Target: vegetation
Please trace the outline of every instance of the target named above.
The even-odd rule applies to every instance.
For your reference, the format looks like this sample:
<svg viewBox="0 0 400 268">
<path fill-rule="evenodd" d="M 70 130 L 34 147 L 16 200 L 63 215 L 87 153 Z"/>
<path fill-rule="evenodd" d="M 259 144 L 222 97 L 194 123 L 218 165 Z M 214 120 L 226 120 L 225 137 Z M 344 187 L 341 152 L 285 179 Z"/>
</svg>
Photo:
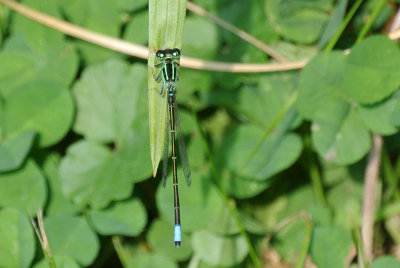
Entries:
<svg viewBox="0 0 400 268">
<path fill-rule="evenodd" d="M 53 17 L 68 21 L 85 29 L 140 45 L 122 49 L 117 39 L 102 39 L 67 25 L 62 30 L 53 20 L 45 26 L 34 21 L 39 19 L 10 0 L 0 1 L 0 267 L 201 267 L 375 267 L 400 267 L 400 187 L 400 91 L 400 53 L 397 43 L 399 24 L 396 19 L 399 1 L 371 0 L 297 0 L 208 0 L 189 2 L 185 21 L 182 9 L 178 16 L 154 17 L 159 12 L 149 12 L 147 0 L 22 0 L 21 4 Z M 164 44 L 182 48 L 181 70 L 177 96 L 192 174 L 192 186 L 187 186 L 179 168 L 182 230 L 182 248 L 175 248 L 173 238 L 173 193 L 171 173 L 164 190 L 160 182 L 162 170 L 152 179 L 162 157 L 163 136 L 159 141 L 156 132 L 164 133 L 165 127 L 155 119 L 166 104 L 159 95 L 147 92 L 158 83 L 150 81 L 153 53 L 148 63 L 143 55 L 144 45 L 149 45 L 151 52 Z M 168 36 L 151 28 L 149 44 L 149 23 L 155 27 L 176 27 L 177 31 Z M 163 10 L 165 2 L 156 0 L 157 10 Z M 189 57 L 202 59 L 199 66 Z M 221 64 L 235 61 L 241 65 Z M 149 100 L 153 115 L 149 118 Z M 179 36 L 184 22 L 183 39 Z"/>
</svg>

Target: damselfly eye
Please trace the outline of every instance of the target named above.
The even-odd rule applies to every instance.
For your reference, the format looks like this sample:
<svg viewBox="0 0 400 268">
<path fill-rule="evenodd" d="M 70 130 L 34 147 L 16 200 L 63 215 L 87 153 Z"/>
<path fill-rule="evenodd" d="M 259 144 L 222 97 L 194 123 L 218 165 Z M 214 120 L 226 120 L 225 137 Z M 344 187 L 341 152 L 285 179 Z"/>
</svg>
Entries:
<svg viewBox="0 0 400 268">
<path fill-rule="evenodd" d="M 172 54 L 175 58 L 176 57 L 180 56 L 180 50 L 176 48 L 177 49 L 174 49 Z"/>
<path fill-rule="evenodd" d="M 156 56 L 157 58 L 161 58 L 165 57 L 165 55 L 163 51 L 160 50 L 156 52 Z"/>
</svg>

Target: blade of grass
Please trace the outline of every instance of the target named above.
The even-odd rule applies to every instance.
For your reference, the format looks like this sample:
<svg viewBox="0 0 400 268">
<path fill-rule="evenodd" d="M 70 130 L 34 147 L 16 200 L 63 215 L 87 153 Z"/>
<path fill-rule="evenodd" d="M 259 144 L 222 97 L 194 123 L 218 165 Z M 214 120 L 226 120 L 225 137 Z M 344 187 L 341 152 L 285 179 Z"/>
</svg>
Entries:
<svg viewBox="0 0 400 268">
<path fill-rule="evenodd" d="M 387 0 L 379 0 L 376 4 L 367 23 L 365 24 L 364 25 L 359 34 L 356 40 L 356 43 L 358 43 L 363 40 L 370 29 L 372 25 L 378 16 L 380 12 L 384 6 L 386 4 Z"/>
<path fill-rule="evenodd" d="M 166 95 L 160 96 L 159 93 L 161 84 L 155 81 L 153 77 L 153 72 L 157 72 L 154 67 L 155 52 L 160 49 L 173 48 L 177 48 L 181 49 L 182 45 L 184 22 L 186 11 L 186 0 L 176 0 L 172 1 L 166 0 L 149 0 L 149 43 L 148 66 L 148 76 L 149 116 L 151 158 L 154 178 L 156 175 L 158 166 L 163 154 L 166 135 L 165 136 L 167 109 Z"/>
<path fill-rule="evenodd" d="M 30 220 L 33 227 L 41 245 L 44 255 L 48 264 L 49 268 L 57 268 L 56 263 L 51 250 L 50 246 L 44 226 L 43 216 L 43 212 L 44 211 L 40 210 L 37 213 L 37 217 L 38 225 L 36 224 L 34 219 L 30 216 Z"/>
<path fill-rule="evenodd" d="M 350 9 L 342 23 L 330 41 L 327 45 L 324 50 L 327 51 L 331 51 L 334 47 L 337 42 L 345 29 L 362 3 L 364 1 L 362 0 L 357 0 L 353 5 L 351 9 Z"/>
</svg>

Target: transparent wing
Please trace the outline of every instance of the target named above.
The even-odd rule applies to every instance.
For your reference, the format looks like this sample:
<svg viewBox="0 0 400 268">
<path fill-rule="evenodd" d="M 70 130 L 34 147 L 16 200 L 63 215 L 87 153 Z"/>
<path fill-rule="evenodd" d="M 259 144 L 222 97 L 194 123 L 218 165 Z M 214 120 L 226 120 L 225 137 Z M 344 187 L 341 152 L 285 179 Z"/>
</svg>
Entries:
<svg viewBox="0 0 400 268">
<path fill-rule="evenodd" d="M 179 152 L 182 165 L 182 167 L 187 184 L 190 186 L 191 182 L 191 173 L 187 154 L 184 140 L 181 129 L 181 125 L 178 108 L 177 103 L 176 103 L 174 107 L 175 113 L 175 127 L 177 132 L 177 136 L 179 148 Z"/>
<path fill-rule="evenodd" d="M 164 150 L 163 155 L 163 165 L 162 180 L 162 184 L 165 189 L 166 185 L 166 181 L 168 173 L 168 165 L 169 153 L 168 155 L 169 149 L 169 126 L 168 113 L 166 117 L 166 122 L 165 127 L 166 125 L 165 134 Z"/>
</svg>

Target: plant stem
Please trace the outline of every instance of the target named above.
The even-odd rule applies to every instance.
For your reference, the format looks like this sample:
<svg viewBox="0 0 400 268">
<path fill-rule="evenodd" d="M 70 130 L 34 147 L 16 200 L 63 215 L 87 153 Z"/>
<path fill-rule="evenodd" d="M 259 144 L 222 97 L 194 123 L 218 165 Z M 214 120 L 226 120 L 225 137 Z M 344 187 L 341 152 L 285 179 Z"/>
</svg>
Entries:
<svg viewBox="0 0 400 268">
<path fill-rule="evenodd" d="M 115 250 L 121 263 L 123 267 L 126 267 L 127 265 L 128 259 L 126 255 L 125 248 L 124 250 L 120 237 L 121 236 L 115 235 L 113 236 L 112 237 L 112 242 Z"/>
<path fill-rule="evenodd" d="M 387 0 L 379 0 L 376 4 L 367 23 L 365 24 L 364 25 L 359 34 L 356 40 L 356 43 L 358 43 L 363 40 L 366 35 L 370 29 L 373 23 L 376 19 L 380 12 L 384 6 L 385 3 L 386 5 Z"/>
<path fill-rule="evenodd" d="M 345 29 L 350 21 L 353 17 L 356 12 L 363 1 L 364 0 L 357 0 L 353 5 L 349 12 L 347 14 L 345 18 L 340 26 L 324 50 L 327 51 L 331 51 L 334 47 L 337 42 Z"/>
<path fill-rule="evenodd" d="M 307 257 L 310 245 L 312 234 L 312 223 L 308 216 L 306 215 L 302 217 L 304 220 L 306 224 L 305 235 L 303 242 L 300 249 L 299 256 L 296 263 L 296 268 L 300 268 L 305 267 L 304 265 Z"/>
<path fill-rule="evenodd" d="M 373 239 L 373 230 L 375 211 L 376 195 L 380 166 L 382 147 L 383 141 L 382 137 L 376 134 L 373 134 L 372 141 L 372 148 L 369 155 L 366 169 L 365 174 L 365 182 L 363 198 L 362 225 L 362 240 L 364 244 L 366 259 L 368 263 L 372 263 Z"/>
<path fill-rule="evenodd" d="M 230 213 L 234 220 L 238 228 L 241 235 L 246 241 L 248 248 L 250 257 L 253 263 L 254 267 L 261 267 L 261 263 L 252 244 L 248 235 L 247 234 L 243 224 L 240 219 L 239 214 L 236 208 L 235 203 L 231 201 L 218 182 L 220 177 L 220 175 L 217 169 L 209 146 L 204 134 L 202 130 L 196 112 L 191 104 L 192 113 L 195 120 L 196 126 L 200 135 L 203 145 L 209 161 L 213 176 L 212 175 L 212 180 L 216 187 L 225 204 L 228 208 Z"/>
</svg>

